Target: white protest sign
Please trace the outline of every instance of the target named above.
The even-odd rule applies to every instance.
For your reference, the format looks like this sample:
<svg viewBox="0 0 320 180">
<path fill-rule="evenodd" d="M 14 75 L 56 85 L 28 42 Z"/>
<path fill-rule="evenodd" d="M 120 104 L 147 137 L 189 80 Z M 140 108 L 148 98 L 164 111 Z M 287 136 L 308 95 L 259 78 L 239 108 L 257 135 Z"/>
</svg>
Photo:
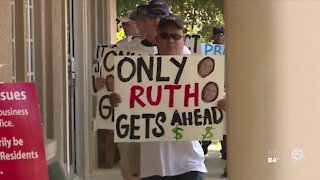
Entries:
<svg viewBox="0 0 320 180">
<path fill-rule="evenodd" d="M 202 43 L 201 46 L 202 51 L 201 54 L 204 55 L 225 55 L 225 46 L 221 44 L 214 44 Z"/>
<path fill-rule="evenodd" d="M 99 90 L 97 90 L 95 85 L 95 81 L 97 77 L 101 77 L 102 59 L 104 58 L 108 58 L 108 52 L 110 52 L 112 48 L 113 49 L 117 48 L 117 45 L 111 44 L 112 45 L 106 44 L 100 44 L 96 46 L 95 57 L 96 62 L 93 62 L 92 68 L 93 68 L 92 72 L 93 88 L 94 93 L 95 93 Z"/>
<path fill-rule="evenodd" d="M 110 94 L 114 91 L 114 60 L 115 56 L 119 56 L 126 55 L 126 56 L 142 54 L 141 52 L 130 52 L 118 49 L 116 45 L 98 45 L 96 49 L 96 58 L 98 61 L 93 66 L 93 73 L 92 77 L 94 93 L 94 102 L 93 106 L 94 114 L 93 119 L 94 117 L 94 122 L 93 126 L 94 131 L 98 129 L 113 129 L 113 108 L 110 104 L 109 99 Z M 99 78 L 104 78 L 101 80 L 106 82 L 102 89 L 96 89 L 95 85 Z"/>
<path fill-rule="evenodd" d="M 128 56 L 116 57 L 115 66 L 115 92 L 119 93 L 122 101 L 115 110 L 115 142 L 146 141 L 174 141 L 197 140 L 210 140 L 215 139 L 215 128 L 220 125 L 223 119 L 223 113 L 216 108 L 217 101 L 223 98 L 224 86 L 224 56 L 206 56 L 191 55 L 187 56 Z"/>
<path fill-rule="evenodd" d="M 200 56 L 201 52 L 201 44 L 200 37 L 202 36 L 195 34 L 191 35 L 187 34 L 186 37 L 186 39 L 185 46 L 188 47 L 192 54 L 199 54 Z"/>
</svg>

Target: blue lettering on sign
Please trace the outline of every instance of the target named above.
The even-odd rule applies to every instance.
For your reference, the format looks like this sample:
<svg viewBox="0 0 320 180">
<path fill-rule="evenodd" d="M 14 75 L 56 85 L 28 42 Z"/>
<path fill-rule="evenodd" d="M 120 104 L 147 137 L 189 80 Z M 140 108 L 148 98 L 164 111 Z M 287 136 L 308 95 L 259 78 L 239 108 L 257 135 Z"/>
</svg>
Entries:
<svg viewBox="0 0 320 180">
<path fill-rule="evenodd" d="M 202 47 L 204 56 L 205 55 L 225 55 L 225 49 L 224 45 L 216 44 L 204 44 L 203 42 Z"/>
</svg>

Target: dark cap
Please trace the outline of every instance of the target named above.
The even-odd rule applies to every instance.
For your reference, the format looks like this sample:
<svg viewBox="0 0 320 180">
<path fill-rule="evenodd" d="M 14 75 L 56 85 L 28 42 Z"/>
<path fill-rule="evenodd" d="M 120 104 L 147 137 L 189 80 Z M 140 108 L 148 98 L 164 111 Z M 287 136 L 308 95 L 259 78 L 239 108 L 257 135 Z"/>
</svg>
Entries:
<svg viewBox="0 0 320 180">
<path fill-rule="evenodd" d="M 140 18 L 144 15 L 140 13 L 144 10 L 147 10 L 148 9 L 148 5 L 140 5 L 138 6 L 137 7 L 136 14 L 137 18 L 139 18 L 142 19 Z"/>
<path fill-rule="evenodd" d="M 130 21 L 135 21 L 137 17 L 137 11 L 126 11 L 128 12 L 121 17 L 117 19 L 119 21 L 123 23 L 132 22 Z"/>
<path fill-rule="evenodd" d="M 213 32 L 212 33 L 213 35 L 220 34 L 224 34 L 224 27 L 222 26 L 215 26 L 217 27 L 213 27 Z"/>
<path fill-rule="evenodd" d="M 140 14 L 142 10 L 147 9 L 148 9 L 148 5 L 144 4 L 142 5 L 138 5 L 136 11 L 138 16 Z"/>
<path fill-rule="evenodd" d="M 159 20 L 161 21 L 159 23 L 157 29 L 160 29 L 168 25 L 173 24 L 180 28 L 180 29 L 184 30 L 184 26 L 182 21 L 179 17 L 174 15 L 170 15 L 170 16 L 165 17 Z"/>
<path fill-rule="evenodd" d="M 170 13 L 169 7 L 166 1 L 164 0 L 153 0 L 151 1 L 150 1 L 148 5 L 148 10 L 146 11 L 150 12 L 154 12 L 155 10 L 159 10 L 167 15 L 171 14 Z"/>
</svg>

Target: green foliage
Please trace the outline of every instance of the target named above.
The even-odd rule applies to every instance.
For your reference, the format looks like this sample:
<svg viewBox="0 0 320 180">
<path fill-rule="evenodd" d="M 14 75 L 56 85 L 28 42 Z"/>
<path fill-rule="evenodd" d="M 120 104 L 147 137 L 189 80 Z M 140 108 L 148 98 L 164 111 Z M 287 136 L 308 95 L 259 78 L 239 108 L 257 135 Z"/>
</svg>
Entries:
<svg viewBox="0 0 320 180">
<path fill-rule="evenodd" d="M 124 14 L 128 11 L 131 10 L 135 10 L 137 6 L 142 4 L 146 4 L 150 1 L 146 0 L 117 0 L 117 16 L 119 17 Z"/>
<path fill-rule="evenodd" d="M 124 28 L 119 28 L 117 32 L 116 37 L 117 42 L 122 39 L 125 38 L 125 33 L 123 29 Z"/>
<path fill-rule="evenodd" d="M 198 34 L 202 34 L 202 41 L 211 41 L 212 31 L 212 27 L 220 25 L 224 25 L 223 12 L 223 0 L 167 0 L 171 7 L 173 12 L 181 17 L 186 27 L 188 33 Z"/>
<path fill-rule="evenodd" d="M 201 42 L 207 42 L 211 41 L 212 31 L 212 27 L 221 25 L 224 26 L 224 0 L 166 0 L 170 6 L 173 13 L 180 16 L 184 23 L 188 34 L 201 34 L 202 36 Z M 146 0 L 117 0 L 117 15 L 120 16 L 129 10 L 133 10 L 140 4 L 146 4 L 150 1 Z"/>
</svg>

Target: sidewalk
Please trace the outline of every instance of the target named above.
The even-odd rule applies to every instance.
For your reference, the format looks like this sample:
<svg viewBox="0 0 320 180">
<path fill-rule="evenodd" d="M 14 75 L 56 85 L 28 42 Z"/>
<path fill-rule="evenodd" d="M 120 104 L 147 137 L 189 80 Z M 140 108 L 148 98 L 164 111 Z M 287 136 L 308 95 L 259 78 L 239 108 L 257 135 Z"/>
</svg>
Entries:
<svg viewBox="0 0 320 180">
<path fill-rule="evenodd" d="M 206 157 L 206 161 L 205 161 L 208 171 L 208 172 L 205 177 L 206 177 L 205 180 L 227 180 L 225 179 L 220 179 L 221 174 L 223 173 L 223 169 L 226 163 L 226 161 L 219 158 L 220 154 L 220 152 L 218 151 L 213 151 L 211 150 Z M 105 169 L 96 171 L 94 176 L 90 177 L 90 180 L 122 180 L 121 173 L 118 165 L 115 168 L 111 169 Z"/>
</svg>

